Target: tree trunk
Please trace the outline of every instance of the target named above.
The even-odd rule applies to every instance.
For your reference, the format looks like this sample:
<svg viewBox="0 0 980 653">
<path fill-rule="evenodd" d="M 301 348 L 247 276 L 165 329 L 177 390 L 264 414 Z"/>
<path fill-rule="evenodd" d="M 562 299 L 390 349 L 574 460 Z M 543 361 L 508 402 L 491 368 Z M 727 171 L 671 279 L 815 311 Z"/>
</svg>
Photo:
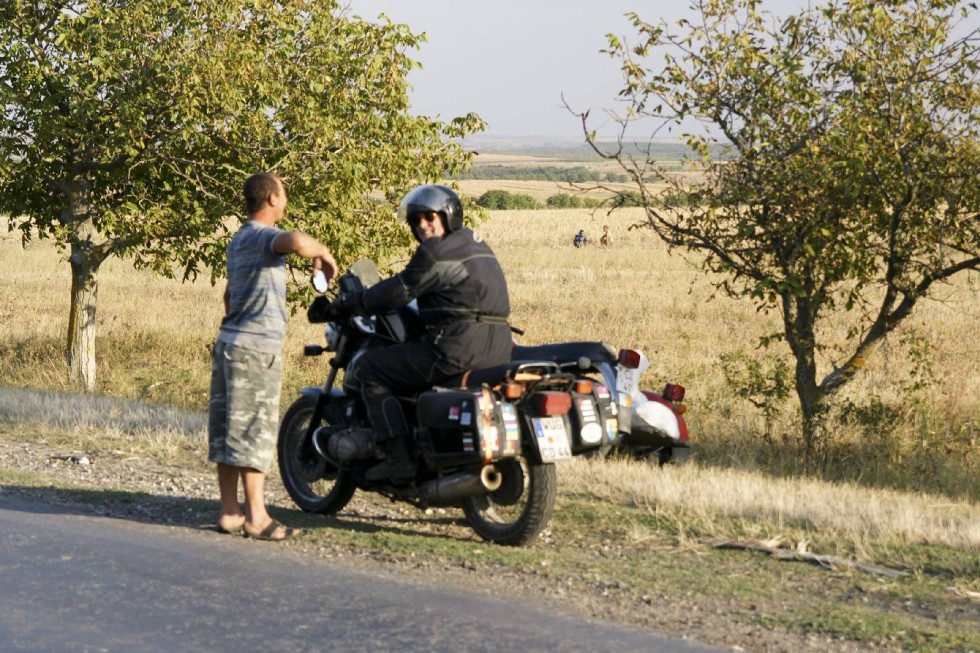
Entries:
<svg viewBox="0 0 980 653">
<path fill-rule="evenodd" d="M 824 420 L 826 412 L 826 395 L 816 381 L 817 368 L 815 355 L 816 347 L 812 306 L 809 296 L 797 297 L 787 293 L 783 295 L 785 336 L 795 359 L 795 387 L 801 410 L 804 447 L 802 465 L 810 471 L 822 452 L 826 437 Z"/>
<path fill-rule="evenodd" d="M 826 437 L 824 420 L 826 411 L 825 397 L 816 383 L 814 371 L 807 361 L 801 361 L 797 359 L 796 388 L 801 410 L 804 448 L 802 465 L 809 470 L 819 458 L 825 444 Z"/>
<path fill-rule="evenodd" d="M 72 276 L 71 298 L 66 347 L 66 358 L 70 380 L 76 383 L 81 382 L 86 392 L 94 392 L 96 382 L 96 352 L 95 347 L 96 331 L 97 273 L 106 255 L 104 248 L 95 242 L 98 234 L 91 216 L 89 200 L 89 183 L 83 179 L 75 182 L 72 186 L 68 205 L 63 213 L 62 222 L 70 226 L 72 231 L 70 261 Z"/>
<path fill-rule="evenodd" d="M 72 273 L 71 299 L 66 352 L 69 377 L 73 382 L 81 382 L 86 392 L 94 392 L 96 383 L 96 309 L 98 288 L 97 275 L 98 263 L 93 264 L 89 257 L 76 252 L 77 245 L 73 244 L 70 258 Z"/>
</svg>

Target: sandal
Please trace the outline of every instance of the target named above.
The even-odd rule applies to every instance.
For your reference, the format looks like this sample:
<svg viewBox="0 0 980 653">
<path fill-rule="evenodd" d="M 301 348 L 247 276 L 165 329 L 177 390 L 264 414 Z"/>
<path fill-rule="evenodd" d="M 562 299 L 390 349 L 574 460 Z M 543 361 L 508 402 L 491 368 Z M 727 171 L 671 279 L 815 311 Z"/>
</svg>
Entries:
<svg viewBox="0 0 980 653">
<path fill-rule="evenodd" d="M 273 519 L 267 527 L 257 534 L 253 534 L 243 529 L 246 537 L 253 539 L 267 541 L 283 541 L 299 535 L 302 531 L 297 528 L 288 527 L 278 521 Z M 273 535 L 282 527 L 282 537 L 276 537 Z"/>
</svg>

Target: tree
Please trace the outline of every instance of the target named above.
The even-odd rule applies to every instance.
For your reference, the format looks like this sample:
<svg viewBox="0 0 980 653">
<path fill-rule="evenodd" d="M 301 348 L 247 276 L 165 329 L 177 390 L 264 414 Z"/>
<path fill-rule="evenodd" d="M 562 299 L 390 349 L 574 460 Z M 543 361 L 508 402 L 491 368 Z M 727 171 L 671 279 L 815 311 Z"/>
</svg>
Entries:
<svg viewBox="0 0 980 653">
<path fill-rule="evenodd" d="M 417 64 L 405 54 L 423 41 L 402 25 L 369 23 L 346 16 L 332 0 L 144 0 L 135 4 L 107 0 L 7 0 L 0 9 L 0 211 L 9 215 L 25 241 L 35 237 L 52 238 L 67 256 L 72 272 L 71 306 L 66 350 L 70 373 L 91 391 L 95 384 L 95 321 L 99 266 L 110 256 L 130 256 L 137 267 L 188 279 L 208 269 L 214 280 L 223 273 L 223 249 L 242 215 L 240 187 L 247 174 L 268 169 L 286 179 L 291 198 L 289 227 L 304 229 L 330 244 L 340 261 L 366 253 L 382 258 L 409 242 L 389 208 L 408 186 L 460 170 L 470 156 L 448 140 L 482 128 L 480 119 L 472 114 L 445 123 L 408 114 L 406 74 Z"/>
<path fill-rule="evenodd" d="M 559 209 L 570 208 L 580 208 L 582 205 L 582 200 L 580 197 L 566 193 L 558 193 L 547 198 L 546 205 L 549 208 Z"/>
<path fill-rule="evenodd" d="M 671 25 L 645 23 L 635 14 L 630 15 L 641 41 L 631 46 L 610 35 L 608 53 L 620 61 L 625 83 L 621 95 L 628 106 L 617 148 L 599 153 L 619 163 L 639 189 L 648 224 L 666 243 L 703 254 L 705 269 L 725 275 L 718 286 L 732 297 L 752 299 L 761 309 L 777 309 L 782 317 L 782 330 L 764 342 L 785 341 L 795 361 L 794 382 L 802 416 L 806 458 L 812 461 L 824 443 L 827 407 L 889 333 L 941 284 L 955 275 L 980 270 L 980 143 L 978 30 L 965 24 L 977 15 L 975 5 L 951 0 L 839 0 L 778 20 L 753 0 L 702 0 L 692 5 L 696 18 Z M 680 128 L 704 179 L 690 186 L 674 180 L 666 193 L 687 193 L 689 205 L 665 202 L 642 180 L 653 171 L 670 176 L 625 136 L 640 118 L 658 120 L 655 130 Z M 846 347 L 835 352 L 827 345 L 831 318 L 847 321 Z M 710 149 L 721 142 L 731 151 L 725 160 L 710 156 Z M 586 135 L 598 152 L 593 132 Z"/>
<path fill-rule="evenodd" d="M 476 199 L 476 204 L 481 207 L 492 210 L 502 210 L 535 209 L 539 208 L 538 202 L 530 195 L 518 193 L 513 193 L 503 190 L 489 190 Z"/>
</svg>

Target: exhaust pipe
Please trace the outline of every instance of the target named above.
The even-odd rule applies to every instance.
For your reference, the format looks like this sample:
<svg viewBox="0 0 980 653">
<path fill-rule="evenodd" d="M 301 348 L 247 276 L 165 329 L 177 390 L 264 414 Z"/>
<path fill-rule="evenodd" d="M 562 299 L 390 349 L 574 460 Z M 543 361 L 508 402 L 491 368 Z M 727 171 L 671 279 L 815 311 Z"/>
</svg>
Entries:
<svg viewBox="0 0 980 653">
<path fill-rule="evenodd" d="M 462 472 L 423 483 L 419 488 L 421 498 L 430 505 L 451 505 L 470 497 L 488 493 L 497 490 L 503 482 L 502 474 L 492 465 L 486 465 L 478 472 Z"/>
</svg>

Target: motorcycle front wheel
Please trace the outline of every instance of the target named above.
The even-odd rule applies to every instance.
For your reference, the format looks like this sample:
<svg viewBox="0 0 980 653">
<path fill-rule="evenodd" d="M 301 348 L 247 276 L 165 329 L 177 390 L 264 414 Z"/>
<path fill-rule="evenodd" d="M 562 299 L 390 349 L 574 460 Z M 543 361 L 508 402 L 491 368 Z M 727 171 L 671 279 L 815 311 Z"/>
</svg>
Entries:
<svg viewBox="0 0 980 653">
<path fill-rule="evenodd" d="M 304 511 L 322 514 L 334 514 L 344 508 L 355 493 L 356 487 L 348 473 L 332 465 L 320 457 L 307 437 L 308 428 L 316 406 L 316 399 L 304 396 L 296 400 L 285 413 L 280 426 L 277 448 L 279 469 L 282 482 L 291 499 Z"/>
<path fill-rule="evenodd" d="M 488 541 L 503 545 L 518 546 L 533 540 L 544 528 L 550 519 L 556 498 L 557 478 L 555 465 L 535 463 L 520 455 L 520 457 L 499 462 L 495 466 L 503 478 L 501 486 L 491 493 L 466 499 L 462 505 L 467 521 L 476 533 Z"/>
</svg>

